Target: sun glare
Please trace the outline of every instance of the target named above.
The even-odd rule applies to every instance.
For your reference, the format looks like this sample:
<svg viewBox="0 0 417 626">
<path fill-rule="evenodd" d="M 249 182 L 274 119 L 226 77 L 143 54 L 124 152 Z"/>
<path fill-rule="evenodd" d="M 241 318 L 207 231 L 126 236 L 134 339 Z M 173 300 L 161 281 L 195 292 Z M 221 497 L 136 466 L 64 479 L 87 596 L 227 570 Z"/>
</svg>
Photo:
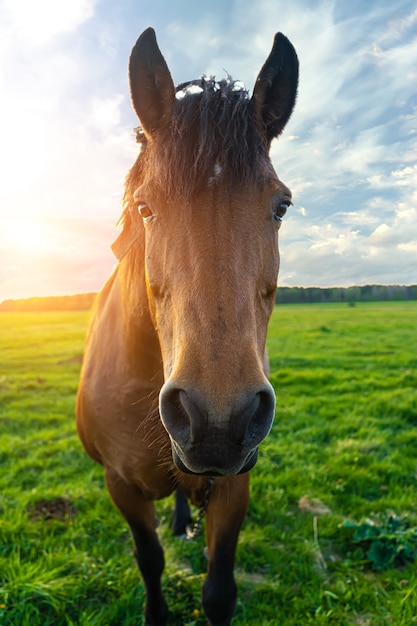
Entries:
<svg viewBox="0 0 417 626">
<path fill-rule="evenodd" d="M 8 229 L 8 242 L 11 248 L 16 252 L 30 256 L 38 256 L 43 254 L 47 249 L 51 242 L 47 226 L 41 222 L 33 220 L 26 220 L 28 221 L 10 223 Z"/>
</svg>

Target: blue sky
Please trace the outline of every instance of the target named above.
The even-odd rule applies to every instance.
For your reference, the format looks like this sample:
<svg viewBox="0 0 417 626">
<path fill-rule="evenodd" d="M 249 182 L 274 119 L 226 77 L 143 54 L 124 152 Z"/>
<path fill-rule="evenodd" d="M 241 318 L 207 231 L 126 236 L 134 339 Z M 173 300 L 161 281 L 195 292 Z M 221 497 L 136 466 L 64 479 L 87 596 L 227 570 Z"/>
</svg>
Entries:
<svg viewBox="0 0 417 626">
<path fill-rule="evenodd" d="M 376 283 L 417 283 L 417 9 L 414 1 L 354 0 L 257 0 L 214 0 L 207 4 L 192 1 L 74 0 L 0 0 L 0 163 L 0 299 L 35 296 L 97 291 L 116 264 L 109 247 L 116 235 L 124 176 L 136 157 L 137 146 L 131 129 L 138 123 L 130 105 L 127 82 L 127 60 L 132 46 L 144 28 L 153 26 L 176 84 L 206 74 L 223 77 L 226 71 L 252 89 L 257 74 L 269 52 L 275 32 L 282 31 L 295 45 L 300 61 L 300 86 L 296 109 L 282 137 L 273 143 L 272 156 L 278 175 L 293 192 L 294 204 L 280 232 L 281 262 L 280 285 L 325 286 Z"/>
</svg>

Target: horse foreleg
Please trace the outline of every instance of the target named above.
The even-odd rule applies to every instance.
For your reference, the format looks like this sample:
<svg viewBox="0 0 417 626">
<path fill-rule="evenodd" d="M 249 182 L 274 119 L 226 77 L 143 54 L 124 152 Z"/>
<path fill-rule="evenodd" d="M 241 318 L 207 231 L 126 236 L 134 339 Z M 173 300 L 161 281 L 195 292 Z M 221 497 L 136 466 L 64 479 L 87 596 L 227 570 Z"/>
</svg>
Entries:
<svg viewBox="0 0 417 626">
<path fill-rule="evenodd" d="M 164 555 L 156 531 L 156 516 L 153 502 L 145 499 L 140 489 L 123 481 L 120 477 L 107 470 L 105 476 L 108 490 L 115 504 L 129 525 L 132 533 L 135 545 L 135 556 L 145 584 L 147 599 L 145 609 L 146 626 L 166 626 L 168 613 L 167 605 L 161 589 L 161 577 L 164 567 Z"/>
<path fill-rule="evenodd" d="M 229 626 L 231 622 L 235 609 L 237 597 L 237 589 L 233 573 L 236 549 L 239 533 L 246 513 L 249 500 L 249 473 L 229 478 L 216 478 L 206 514 L 206 537 L 208 549 L 208 573 L 203 588 L 203 604 L 204 610 L 211 626 Z"/>
<path fill-rule="evenodd" d="M 192 521 L 191 514 L 186 495 L 184 493 L 180 488 L 177 488 L 175 494 L 175 506 L 174 510 L 172 527 L 174 535 L 179 536 L 185 536 L 186 534 L 187 527 L 191 525 Z"/>
</svg>

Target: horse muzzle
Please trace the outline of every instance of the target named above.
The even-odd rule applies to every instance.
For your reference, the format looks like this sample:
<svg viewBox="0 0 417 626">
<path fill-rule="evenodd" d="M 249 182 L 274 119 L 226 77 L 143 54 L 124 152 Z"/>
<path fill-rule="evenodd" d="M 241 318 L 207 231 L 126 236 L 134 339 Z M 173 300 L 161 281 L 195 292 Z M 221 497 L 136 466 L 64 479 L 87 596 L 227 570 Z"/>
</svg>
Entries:
<svg viewBox="0 0 417 626">
<path fill-rule="evenodd" d="M 249 471 L 255 465 L 258 455 L 258 446 L 271 430 L 275 409 L 275 396 L 272 386 L 267 382 L 252 390 L 247 390 L 222 406 L 195 389 L 187 389 L 170 380 L 162 388 L 160 395 L 160 413 L 162 421 L 170 437 L 174 462 L 180 471 L 187 473 L 216 476 L 233 475 Z"/>
<path fill-rule="evenodd" d="M 202 475 L 215 477 L 218 476 L 235 475 L 245 473 L 251 470 L 257 462 L 258 456 L 258 448 L 256 448 L 251 452 L 241 468 L 236 471 L 229 466 L 227 471 L 218 467 L 208 468 L 203 471 L 193 471 L 183 462 L 178 451 L 176 444 L 172 440 L 172 453 L 175 466 L 183 473 L 195 475 Z"/>
</svg>

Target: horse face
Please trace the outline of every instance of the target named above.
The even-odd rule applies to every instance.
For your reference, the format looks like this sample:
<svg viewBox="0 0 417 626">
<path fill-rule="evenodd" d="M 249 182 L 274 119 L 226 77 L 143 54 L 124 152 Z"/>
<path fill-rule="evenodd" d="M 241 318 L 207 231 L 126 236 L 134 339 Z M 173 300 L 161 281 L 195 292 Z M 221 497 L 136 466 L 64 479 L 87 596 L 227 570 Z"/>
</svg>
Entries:
<svg viewBox="0 0 417 626">
<path fill-rule="evenodd" d="M 145 215 L 146 247 L 145 270 L 149 304 L 158 334 L 163 358 L 165 382 L 160 394 L 160 411 L 162 420 L 171 438 L 175 461 L 180 469 L 201 473 L 235 473 L 249 469 L 256 460 L 256 449 L 271 427 L 275 405 L 274 393 L 266 378 L 263 366 L 267 325 L 274 305 L 279 261 L 276 220 L 273 207 L 290 194 L 276 179 L 261 191 L 236 194 L 231 201 L 218 189 L 209 188 L 188 206 L 165 201 L 141 200 L 142 211 Z"/>
<path fill-rule="evenodd" d="M 283 129 L 294 102 L 297 79 L 292 76 L 292 91 L 287 84 L 279 86 L 284 97 L 272 96 L 265 85 L 271 83 L 271 55 L 279 56 L 277 72 L 290 72 L 281 57 L 290 56 L 294 62 L 289 42 L 280 43 L 281 53 L 273 50 L 259 77 L 249 106 L 252 126 L 248 121 L 247 133 L 257 134 L 256 175 L 242 176 L 241 182 L 230 164 L 234 160 L 224 156 L 227 147 L 221 145 L 218 158 L 201 160 L 207 166 L 194 170 L 199 183 L 183 194 L 181 183 L 186 178 L 179 176 L 176 190 L 169 182 L 169 172 L 175 170 L 174 146 L 178 149 L 178 124 L 172 121 L 175 108 L 175 93 L 171 77 L 151 31 L 145 31 L 132 52 L 130 67 L 132 101 L 141 121 L 146 140 L 142 155 L 144 176 L 135 194 L 145 231 L 145 277 L 150 311 L 160 341 L 165 381 L 160 393 L 160 416 L 171 440 L 174 461 L 180 470 L 196 474 L 227 475 L 248 471 L 256 462 L 258 445 L 269 432 L 274 417 L 275 395 L 265 375 L 264 361 L 267 326 L 274 305 L 279 263 L 277 230 L 286 207 L 290 204 L 291 193 L 277 178 L 267 155 L 270 140 Z M 202 143 L 198 135 L 202 126 L 198 124 L 188 130 L 193 136 L 187 145 Z M 165 186 L 162 165 L 158 169 L 158 162 L 166 157 L 170 153 Z M 240 147 L 229 140 L 228 149 L 237 151 Z M 279 101 L 272 112 L 267 105 L 269 101 Z M 224 138 L 228 131 L 226 127 L 218 136 Z M 217 150 L 207 146 L 209 155 Z M 190 119 L 198 117 L 198 107 Z"/>
</svg>

